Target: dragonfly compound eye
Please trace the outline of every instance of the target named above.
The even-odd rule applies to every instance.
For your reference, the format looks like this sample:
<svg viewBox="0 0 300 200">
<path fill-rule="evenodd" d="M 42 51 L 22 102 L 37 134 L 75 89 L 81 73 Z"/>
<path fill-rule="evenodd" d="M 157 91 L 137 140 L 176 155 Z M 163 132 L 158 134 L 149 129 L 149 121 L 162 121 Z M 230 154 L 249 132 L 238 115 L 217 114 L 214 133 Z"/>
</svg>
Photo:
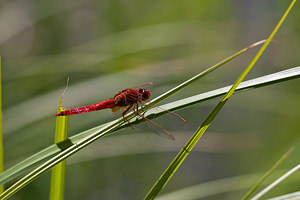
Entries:
<svg viewBox="0 0 300 200">
<path fill-rule="evenodd" d="M 138 93 L 140 93 L 142 97 L 142 100 L 146 100 L 150 98 L 150 94 L 149 90 L 147 90 L 144 88 L 140 88 L 138 91 Z"/>
<path fill-rule="evenodd" d="M 150 94 L 149 90 L 144 90 L 143 93 L 143 99 L 146 100 L 150 98 Z"/>
</svg>

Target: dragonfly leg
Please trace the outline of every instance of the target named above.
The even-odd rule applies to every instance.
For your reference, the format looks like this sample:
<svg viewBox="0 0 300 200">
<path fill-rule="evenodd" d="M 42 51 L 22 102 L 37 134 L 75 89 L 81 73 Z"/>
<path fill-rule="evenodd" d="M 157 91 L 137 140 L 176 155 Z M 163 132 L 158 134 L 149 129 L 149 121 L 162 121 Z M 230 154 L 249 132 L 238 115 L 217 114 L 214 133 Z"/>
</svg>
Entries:
<svg viewBox="0 0 300 200">
<path fill-rule="evenodd" d="M 133 108 L 134 112 L 142 118 L 147 121 L 151 123 L 161 129 L 166 133 L 167 133 L 168 137 L 173 140 L 175 140 L 175 137 L 165 129 L 161 126 L 149 119 L 142 114 L 141 115 L 138 111 L 138 104 L 136 103 Z"/>
<path fill-rule="evenodd" d="M 133 105 L 133 104 L 129 105 L 122 113 L 123 118 L 128 124 L 129 126 L 130 124 L 130 123 L 125 116 L 126 113 L 130 110 Z"/>
<path fill-rule="evenodd" d="M 138 106 L 139 106 L 138 103 L 136 103 L 133 108 L 133 111 L 139 116 L 143 118 L 145 118 L 144 115 L 139 113 Z"/>
<path fill-rule="evenodd" d="M 147 120 L 148 122 L 150 120 L 151 122 L 151 120 L 144 117 L 144 115 L 140 114 L 138 110 L 138 103 L 136 103 L 133 108 L 133 111 L 139 116 Z"/>
</svg>

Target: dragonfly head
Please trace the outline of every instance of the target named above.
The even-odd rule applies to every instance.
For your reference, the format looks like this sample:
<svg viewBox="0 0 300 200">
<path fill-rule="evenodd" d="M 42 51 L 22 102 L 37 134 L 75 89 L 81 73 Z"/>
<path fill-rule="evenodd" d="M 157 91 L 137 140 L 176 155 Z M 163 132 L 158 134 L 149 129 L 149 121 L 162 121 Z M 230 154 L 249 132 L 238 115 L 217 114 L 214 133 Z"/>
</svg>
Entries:
<svg viewBox="0 0 300 200">
<path fill-rule="evenodd" d="M 142 100 L 146 100 L 150 98 L 150 91 L 145 89 L 146 88 L 141 88 L 137 91 L 142 95 Z"/>
</svg>

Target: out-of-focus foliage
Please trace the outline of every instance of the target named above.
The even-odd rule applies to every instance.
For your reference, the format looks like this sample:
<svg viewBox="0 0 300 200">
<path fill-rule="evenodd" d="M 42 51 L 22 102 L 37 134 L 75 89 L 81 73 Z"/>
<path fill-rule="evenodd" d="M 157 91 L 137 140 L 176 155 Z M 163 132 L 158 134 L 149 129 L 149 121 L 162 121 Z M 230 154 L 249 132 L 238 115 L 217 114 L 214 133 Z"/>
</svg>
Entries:
<svg viewBox="0 0 300 200">
<path fill-rule="evenodd" d="M 288 5 L 289 1 L 259 0 L 231 1 L 214 0 L 160 1 L 67 1 L 17 1 L 4 1 L 0 3 L 0 53 L 2 57 L 4 150 L 5 166 L 8 167 L 52 143 L 54 139 L 55 119 L 54 115 L 67 78 L 70 77 L 69 88 L 63 99 L 63 106 L 69 108 L 98 102 L 112 96 L 121 89 L 151 81 L 155 83 L 151 95 L 155 97 L 168 89 L 255 41 L 266 38 Z M 199 144 L 200 150 L 192 154 L 191 158 L 187 160 L 163 192 L 168 192 L 188 186 L 228 177 L 267 170 L 289 146 L 295 145 L 296 149 L 284 166 L 299 162 L 298 156 L 300 143 L 299 134 L 300 108 L 299 79 L 284 83 L 248 92 L 234 96 L 227 105 Z M 180 111 L 181 115 L 188 119 L 190 128 L 172 125 L 177 120 L 170 116 L 159 119 L 159 123 L 172 132 L 176 138 L 175 142 L 143 132 L 144 126 L 126 130 L 97 142 L 67 161 L 66 199 L 139 199 L 143 197 L 197 126 L 212 108 L 214 102 Z M 273 42 L 249 75 L 252 78 L 299 65 L 300 32 L 299 17 L 300 5 L 298 1 L 275 38 L 278 42 Z M 170 100 L 178 99 L 220 87 L 231 83 L 255 54 L 256 49 L 250 52 L 184 90 Z M 109 110 L 70 117 L 69 136 L 115 118 Z M 50 173 L 35 181 L 16 195 L 15 199 L 48 199 Z M 286 184 L 269 194 L 274 195 L 295 191 L 296 185 Z M 223 195 L 222 199 L 242 196 L 244 190 Z M 136 140 L 145 140 L 145 145 L 138 149 L 131 149 Z M 203 118 L 194 117 L 199 110 L 203 112 Z M 150 128 L 148 132 L 156 132 Z"/>
</svg>

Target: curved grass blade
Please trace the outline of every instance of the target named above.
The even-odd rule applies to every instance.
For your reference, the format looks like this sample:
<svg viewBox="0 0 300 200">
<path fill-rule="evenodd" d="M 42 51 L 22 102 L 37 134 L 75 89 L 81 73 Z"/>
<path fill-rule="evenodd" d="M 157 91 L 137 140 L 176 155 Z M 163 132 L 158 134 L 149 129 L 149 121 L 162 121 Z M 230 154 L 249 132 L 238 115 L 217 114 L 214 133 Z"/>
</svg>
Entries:
<svg viewBox="0 0 300 200">
<path fill-rule="evenodd" d="M 300 191 L 298 191 L 296 192 L 287 194 L 273 198 L 267 200 L 295 200 L 300 199 Z"/>
<path fill-rule="evenodd" d="M 275 73 L 267 75 L 257 78 L 242 82 L 237 88 L 234 93 L 244 92 L 253 89 L 259 88 L 270 85 L 298 78 L 300 78 L 300 66 L 285 70 Z M 176 111 L 197 104 L 213 100 L 222 96 L 226 94 L 226 93 L 232 86 L 228 86 L 207 92 L 189 97 L 179 100 L 166 104 L 159 106 L 167 110 Z M 148 118 L 155 118 L 164 113 L 163 111 L 159 112 L 154 112 L 151 108 L 144 114 Z"/>
<path fill-rule="evenodd" d="M 265 179 L 271 175 L 278 166 L 291 154 L 289 153 L 292 153 L 294 149 L 294 147 L 292 147 L 270 168 L 262 177 L 247 193 L 242 199 L 243 200 L 245 200 L 249 198 L 251 194 L 253 194 L 256 189 L 262 184 Z"/>
<path fill-rule="evenodd" d="M 234 192 L 245 190 L 255 184 L 256 180 L 260 178 L 264 174 L 260 173 L 253 173 L 249 174 L 241 175 L 230 177 L 219 179 L 190 186 L 183 188 L 164 194 L 163 194 L 156 198 L 158 200 L 179 200 L 186 199 L 184 200 L 205 199 L 215 199 L 214 196 Z M 283 173 L 285 171 L 281 169 L 275 171 L 274 174 L 276 176 Z M 289 179 L 289 183 L 297 183 L 299 179 L 295 178 L 296 179 Z M 267 186 L 267 183 L 263 183 L 262 186 Z"/>
<path fill-rule="evenodd" d="M 19 104 L 15 105 L 8 109 L 4 113 L 6 117 L 5 120 L 6 124 L 7 122 L 4 134 L 9 134 L 27 125 L 32 124 L 37 121 L 41 119 L 49 116 L 49 114 L 53 112 L 48 107 L 42 106 L 45 104 L 55 106 L 49 99 L 51 99 L 55 96 L 61 95 L 60 94 L 57 89 L 55 91 L 27 100 Z M 83 87 L 92 87 L 96 88 L 95 84 L 104 84 L 111 80 L 111 78 L 118 78 L 119 81 L 113 81 L 110 85 L 113 87 L 118 87 L 123 84 L 124 84 L 124 80 L 133 85 L 137 83 L 132 83 L 132 78 L 124 77 L 124 73 L 120 72 L 115 75 L 107 75 L 101 78 L 97 78 L 87 81 L 80 83 L 74 85 L 74 90 L 78 92 L 75 96 L 79 97 L 81 93 Z M 33 68 L 31 68 L 33 73 L 40 70 L 41 61 L 46 66 L 53 62 L 53 58 L 49 58 L 44 61 L 44 59 L 39 59 L 31 65 L 37 65 Z M 70 59 L 77 64 L 82 62 L 80 62 L 81 56 L 76 56 L 73 58 L 74 54 Z M 32 111 L 32 107 L 36 107 L 36 110 L 41 109 L 45 112 L 39 112 L 37 113 Z M 143 78 L 137 77 L 134 81 L 143 81 Z M 20 109 L 25 111 L 16 115 L 14 114 L 19 111 Z M 88 95 L 96 98 L 97 95 Z M 32 115 L 32 117 L 28 118 L 27 115 Z M 105 92 L 99 92 L 103 94 L 108 94 Z M 18 121 L 18 123 L 10 123 L 15 121 Z M 71 67 L 68 71 L 72 70 Z M 45 103 L 41 104 L 41 101 Z M 179 28 L 183 26 L 179 26 L 178 30 Z M 154 48 L 159 48 L 158 46 Z M 123 82 L 121 80 L 122 78 Z"/>
<path fill-rule="evenodd" d="M 295 172 L 300 169 L 300 164 L 299 164 L 293 168 L 286 173 L 271 184 L 259 193 L 252 198 L 250 199 L 253 200 L 258 200 L 260 198 L 274 187 L 289 176 L 293 174 Z"/>
<path fill-rule="evenodd" d="M 49 200 L 64 200 L 65 178 L 66 164 L 66 160 L 63 160 L 63 161 L 59 163 L 52 168 L 51 180 L 50 189 L 50 195 Z M 57 117 L 56 125 L 55 138 L 55 144 L 59 143 L 67 139 L 68 126 L 68 122 L 69 116 L 61 116 Z M 66 110 L 61 107 L 62 96 L 59 105 L 58 112 Z M 69 80 L 70 79 L 68 79 L 67 84 Z"/>
<path fill-rule="evenodd" d="M 12 167 L 8 169 L 0 175 L 0 184 L 4 184 L 22 174 L 26 172 L 30 169 L 37 166 L 56 155 L 63 150 L 71 146 L 75 143 L 94 132 L 98 130 L 107 125 L 106 123 L 102 125 L 98 126 L 91 129 L 75 135 L 64 141 L 50 146 L 28 158 Z M 272 74 L 249 80 L 241 83 L 235 91 L 235 93 L 242 92 L 286 81 L 294 79 L 300 77 L 300 67 L 297 67 L 282 71 Z M 190 97 L 160 106 L 161 107 L 168 110 L 174 111 L 188 107 L 199 103 L 203 103 L 220 97 L 224 95 L 230 88 L 232 86 L 229 86 L 211 91 Z M 160 116 L 166 113 L 163 109 L 149 109 L 144 115 L 148 118 L 152 119 Z M 136 124 L 141 122 L 140 118 L 135 120 L 136 121 L 131 121 L 131 125 Z M 126 127 L 123 126 L 118 128 L 120 129 Z"/>
<path fill-rule="evenodd" d="M 2 173 L 4 169 L 3 154 L 3 142 L 2 121 L 2 88 L 1 71 L 1 55 L 0 57 L 0 173 Z M 1 194 L 4 190 L 4 185 L 0 186 L 0 192 Z"/>
<path fill-rule="evenodd" d="M 71 145 L 64 149 L 56 155 L 48 160 L 37 168 L 18 181 L 4 192 L 0 197 L 4 199 L 8 198 L 44 172 L 58 163 L 85 147 L 99 138 L 102 137 L 110 132 L 119 128 L 124 124 L 123 118 L 119 118 L 118 120 L 114 121 L 99 129 L 92 133 L 86 137 Z M 227 62 L 251 48 L 264 42 L 265 41 L 261 41 L 254 44 L 242 50 L 225 60 L 197 75 L 191 79 L 182 84 L 178 87 L 170 91 L 173 92 L 168 92 L 155 99 L 155 100 L 149 103 L 152 105 L 147 105 L 140 109 L 140 111 L 144 111 L 148 109 L 155 104 L 165 99 L 181 89 L 196 80 L 221 66 Z M 125 117 L 129 120 L 135 117 L 135 113 L 133 111 Z"/>
<path fill-rule="evenodd" d="M 88 136 L 80 140 L 76 143 L 66 149 L 63 150 L 52 158 L 48 160 L 35 169 L 25 176 L 18 181 L 0 195 L 0 199 L 6 199 L 10 197 L 15 193 L 32 181 L 40 175 L 55 165 L 59 163 L 64 160 L 78 151 L 82 149 L 96 140 L 114 130 L 122 124 L 124 123 L 122 117 L 114 122 L 110 123 L 99 130 L 98 130 L 94 132 Z"/>
<path fill-rule="evenodd" d="M 187 143 L 178 154 L 150 191 L 145 198 L 147 200 L 153 199 L 157 196 L 167 183 L 188 155 L 189 153 L 205 132 L 219 112 L 228 100 L 235 90 L 255 64 L 262 54 L 270 42 L 281 25 L 294 4 L 295 0 L 289 5 L 289 7 L 267 40 L 247 67 L 230 89 L 216 106 L 213 110 L 196 131 Z"/>
<path fill-rule="evenodd" d="M 215 70 L 228 62 L 238 56 L 250 49 L 261 44 L 266 42 L 266 40 L 263 40 L 256 42 L 234 54 L 231 56 L 223 60 L 211 67 L 193 77 L 182 83 L 176 87 L 157 97 L 150 102 L 148 106 L 147 103 L 142 109 L 141 107 L 141 111 L 144 111 L 168 98 L 169 97 L 182 89 L 200 78 Z"/>
</svg>

